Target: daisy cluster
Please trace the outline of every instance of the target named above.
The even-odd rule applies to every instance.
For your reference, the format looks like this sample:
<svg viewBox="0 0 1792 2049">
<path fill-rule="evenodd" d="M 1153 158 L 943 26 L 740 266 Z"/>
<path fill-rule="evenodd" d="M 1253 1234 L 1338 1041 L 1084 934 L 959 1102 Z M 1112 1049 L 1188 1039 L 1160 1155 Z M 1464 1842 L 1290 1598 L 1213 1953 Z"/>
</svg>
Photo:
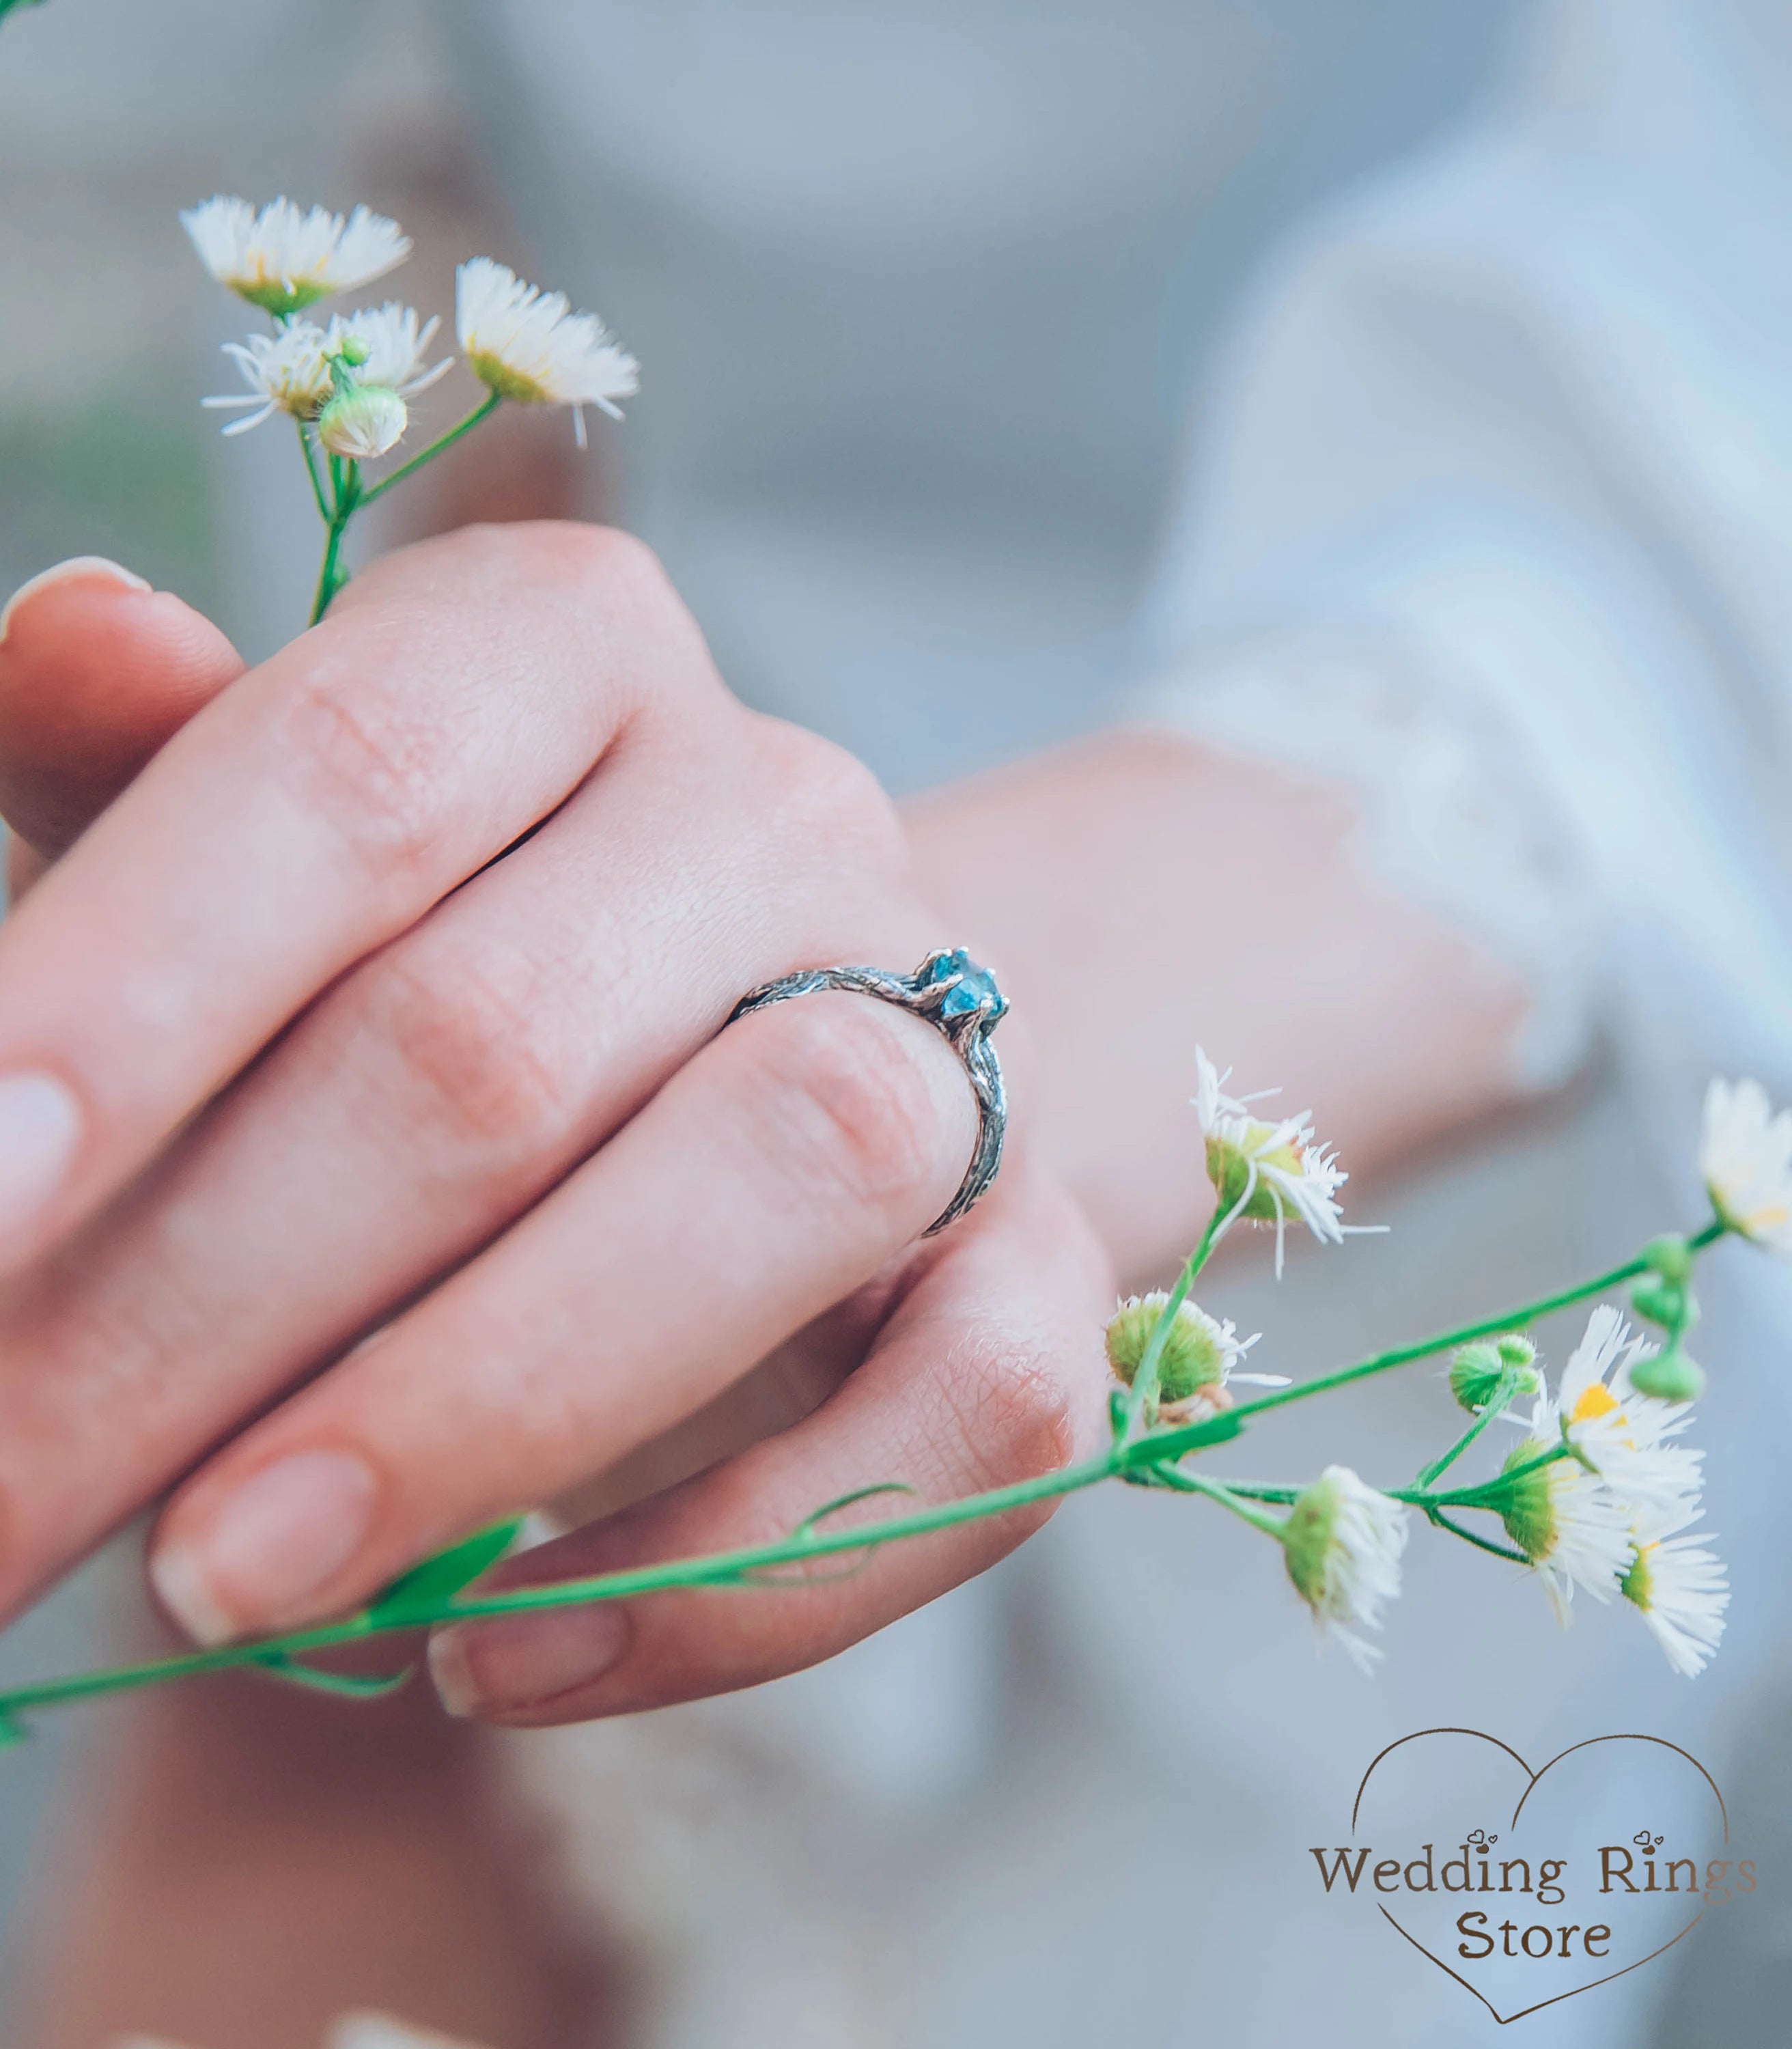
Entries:
<svg viewBox="0 0 1792 2049">
<path fill-rule="evenodd" d="M 346 216 L 278 199 L 258 210 L 245 200 L 218 196 L 182 214 L 182 223 L 205 268 L 220 283 L 272 317 L 274 329 L 226 346 L 246 390 L 204 400 L 206 406 L 242 413 L 224 431 L 240 434 L 281 413 L 295 418 L 333 457 L 358 462 L 390 453 L 409 427 L 409 402 L 446 373 L 453 360 L 426 360 L 441 323 L 396 301 L 318 323 L 309 313 L 322 300 L 371 284 L 403 262 L 413 246 L 396 224 L 361 205 Z M 489 259 L 475 257 L 457 271 L 456 326 L 461 356 L 491 399 L 566 406 L 572 410 L 576 437 L 583 446 L 587 404 L 619 417 L 616 402 L 638 390 L 638 366 L 594 314 L 575 312 L 562 294 L 542 292 Z"/>
<path fill-rule="evenodd" d="M 1699 1164 L 1713 1218 L 1697 1238 L 1658 1238 L 1615 1278 L 1631 1277 L 1631 1308 L 1661 1339 L 1637 1331 L 1611 1302 L 1598 1303 L 1552 1390 L 1533 1341 L 1518 1331 L 1467 1333 L 1385 1356 L 1335 1376 L 1339 1382 L 1457 1344 L 1448 1374 L 1451 1394 L 1474 1420 L 1469 1431 L 1409 1487 L 1380 1491 L 1339 1464 L 1303 1488 L 1273 1488 L 1189 1477 L 1182 1460 L 1236 1430 L 1237 1386 L 1292 1391 L 1246 1402 L 1246 1411 L 1322 1390 L 1330 1379 L 1298 1387 L 1281 1377 L 1238 1370 L 1257 1339 L 1199 1304 L 1188 1292 L 1215 1242 L 1235 1223 L 1274 1227 L 1278 1276 L 1291 1221 L 1327 1245 L 1348 1235 L 1338 1198 L 1347 1176 L 1315 1134 L 1310 1112 L 1269 1119 L 1197 1048 L 1195 1106 L 1215 1217 L 1177 1289 L 1122 1300 L 1106 1331 L 1118 1436 L 1168 1437 L 1156 1480 L 1216 1499 L 1281 1541 L 1289 1579 L 1312 1612 L 1321 1641 L 1334 1640 L 1365 1670 L 1379 1654 L 1365 1636 L 1400 1590 L 1401 1561 L 1415 1510 L 1437 1526 L 1526 1567 L 1565 1625 L 1575 1588 L 1638 1614 L 1677 1673 L 1696 1677 L 1719 1647 L 1730 1596 L 1726 1570 L 1702 1529 L 1703 1453 L 1684 1441 L 1705 1378 L 1683 1343 L 1698 1314 L 1689 1285 L 1697 1253 L 1723 1235 L 1736 1235 L 1792 1259 L 1792 1111 L 1775 1111 L 1757 1083 L 1713 1081 L 1707 1094 Z M 1496 1420 L 1523 1432 L 1493 1477 L 1477 1484 L 1440 1489 L 1438 1478 Z M 1463 1509 L 1498 1517 L 1508 1544 L 1479 1537 L 1454 1519 Z"/>
<path fill-rule="evenodd" d="M 1638 1390 L 1635 1371 L 1659 1349 L 1632 1331 L 1616 1308 L 1603 1303 L 1593 1309 L 1584 1336 L 1563 1368 L 1554 1396 L 1541 1395 L 1528 1415 L 1510 1417 L 1526 1433 L 1505 1460 L 1499 1513 L 1510 1540 L 1534 1569 L 1556 1614 L 1565 1625 L 1576 1586 L 1603 1603 L 1620 1596 L 1640 1614 L 1677 1671 L 1694 1677 L 1718 1647 L 1729 1597 L 1724 1565 L 1697 1536 L 1687 1534 L 1701 1518 L 1702 1453 L 1679 1441 L 1691 1419 L 1691 1403 L 1669 1402 Z M 1558 1446 L 1571 1454 L 1538 1463 Z"/>
</svg>

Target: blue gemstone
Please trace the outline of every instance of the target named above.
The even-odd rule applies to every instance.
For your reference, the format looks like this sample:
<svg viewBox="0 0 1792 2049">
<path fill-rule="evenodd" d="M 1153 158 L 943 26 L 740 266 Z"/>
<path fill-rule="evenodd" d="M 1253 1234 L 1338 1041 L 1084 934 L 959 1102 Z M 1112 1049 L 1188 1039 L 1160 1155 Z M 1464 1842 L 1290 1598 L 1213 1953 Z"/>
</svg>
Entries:
<svg viewBox="0 0 1792 2049">
<path fill-rule="evenodd" d="M 954 949 L 931 964 L 921 979 L 926 986 L 958 978 L 955 986 L 947 990 L 940 1004 L 940 1014 L 944 1017 L 962 1015 L 986 1006 L 998 1013 L 1004 1006 L 993 977 L 962 949 Z"/>
</svg>

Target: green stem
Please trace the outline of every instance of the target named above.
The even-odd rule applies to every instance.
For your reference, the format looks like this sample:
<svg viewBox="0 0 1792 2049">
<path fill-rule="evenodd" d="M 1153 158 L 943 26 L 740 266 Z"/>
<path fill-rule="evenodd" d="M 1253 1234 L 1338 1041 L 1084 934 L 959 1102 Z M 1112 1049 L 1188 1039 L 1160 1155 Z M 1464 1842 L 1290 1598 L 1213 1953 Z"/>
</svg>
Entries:
<svg viewBox="0 0 1792 2049">
<path fill-rule="evenodd" d="M 1433 1510 L 1429 1517 L 1432 1522 L 1479 1549 L 1511 1562 L 1530 1567 L 1534 1563 L 1521 1551 L 1485 1538 L 1461 1526 L 1440 1510 Z"/>
<path fill-rule="evenodd" d="M 377 1608 L 311 1629 L 166 1659 L 65 1678 L 0 1693 L 0 1731 L 24 1711 L 227 1670 L 261 1668 L 352 1643 L 445 1623 L 639 1596 L 679 1588 L 752 1584 L 767 1569 L 877 1547 L 1063 1497 L 1137 1469 L 1149 1469 L 1178 1491 L 1207 1496 L 1279 1540 L 1281 1522 L 1249 1504 L 1290 1504 L 1300 1490 L 1250 1482 L 1218 1482 L 1182 1470 L 1173 1463 L 1188 1451 L 1238 1433 L 1238 1417 L 1417 1359 L 1568 1305 L 1634 1277 L 1646 1263 L 1638 1260 L 1519 1311 L 1373 1359 L 1316 1382 L 1235 1409 L 1199 1425 L 1121 1439 L 1100 1455 L 1028 1480 L 896 1517 L 841 1530 L 822 1530 L 813 1519 L 779 1542 L 604 1575 L 451 1599 L 383 1614 Z M 1434 1492 L 1428 1486 L 1388 1490 L 1391 1498 L 1418 1507 L 1430 1520 L 1479 1548 L 1525 1564 L 1530 1561 L 1458 1526 L 1441 1511 L 1452 1507 L 1498 1511 L 1501 1494 L 1527 1474 L 1576 1452 L 1565 1442 L 1479 1486 Z M 353 464 L 340 476 L 317 612 L 328 603 L 341 533 L 357 503 Z M 1171 1316 L 1240 1206 L 1214 1215 L 1172 1295 Z M 1724 1233 L 1716 1223 L 1689 1242 L 1700 1250 Z M 1157 1370 L 1149 1348 L 1136 1380 Z M 1160 1357 L 1168 1324 L 1161 1320 L 1153 1338 Z"/>
<path fill-rule="evenodd" d="M 26 1686 L 0 1694 L 0 1718 L 30 1709 L 226 1670 L 266 1666 L 274 1658 L 288 1658 L 422 1627 L 643 1596 L 673 1588 L 744 1584 L 764 1569 L 877 1546 L 901 1538 L 923 1535 L 1080 1491 L 1111 1477 L 1116 1468 L 1111 1452 L 1036 1478 L 884 1521 L 832 1531 L 807 1526 L 791 1538 L 733 1551 L 585 1578 L 454 1599 L 430 1608 L 411 1608 L 387 1620 L 367 1610 L 340 1621 L 274 1638 Z"/>
<path fill-rule="evenodd" d="M 334 507 L 329 516 L 325 552 L 309 624 L 314 626 L 322 619 L 337 592 L 348 579 L 340 565 L 340 548 L 352 518 L 364 500 L 361 490 L 359 464 L 352 460 L 340 460 L 332 454 L 328 457 Z"/>
<path fill-rule="evenodd" d="M 1534 1472 L 1565 1459 L 1580 1459 L 1576 1449 L 1565 1441 L 1553 1446 L 1536 1457 L 1501 1473 L 1489 1480 L 1455 1490 L 1436 1491 L 1424 1487 L 1388 1490 L 1390 1498 L 1429 1509 L 1429 1505 L 1497 1509 L 1513 1483 Z"/>
<path fill-rule="evenodd" d="M 1518 1391 L 1518 1371 L 1507 1367 L 1480 1413 L 1469 1427 L 1446 1452 L 1421 1470 L 1413 1483 L 1418 1488 L 1429 1488 L 1471 1445 L 1491 1421 L 1505 1411 Z"/>
<path fill-rule="evenodd" d="M 346 517 L 332 517 L 329 522 L 325 547 L 313 601 L 308 624 L 313 627 L 321 620 L 339 586 L 337 566 L 340 548 L 348 523 Z"/>
<path fill-rule="evenodd" d="M 1247 1204 L 1257 1184 L 1254 1164 L 1250 1168 L 1243 1193 L 1230 1209 L 1222 1209 L 1217 1199 L 1200 1238 L 1168 1293 L 1134 1376 L 1126 1408 L 1122 1442 L 1138 1442 L 1141 1422 L 1153 1409 L 1159 1390 L 1161 1362 L 1169 1336 L 1181 1306 L 1219 1241 Z"/>
<path fill-rule="evenodd" d="M 1577 1456 L 1574 1448 L 1565 1442 L 1514 1468 L 1472 1486 L 1448 1491 L 1433 1491 L 1424 1476 L 1412 1487 L 1381 1489 L 1389 1498 L 1418 1508 L 1429 1514 L 1436 1507 L 1478 1507 L 1496 1512 L 1500 1499 L 1513 1482 L 1560 1460 Z M 1255 1482 L 1226 1476 L 1214 1482 L 1234 1496 L 1272 1504 L 1292 1505 L 1303 1490 L 1298 1486 Z M 1153 1469 L 1180 1486 L 1195 1476 L 1164 1460 L 1153 1463 Z M 1183 1491 L 1199 1491 L 1184 1485 Z"/>
<path fill-rule="evenodd" d="M 501 402 L 500 393 L 489 390 L 487 397 L 475 410 L 404 464 L 365 491 L 360 502 L 369 504 L 445 451 L 491 414 Z"/>
<path fill-rule="evenodd" d="M 1247 1418 L 1269 1409 L 1402 1367 L 1479 1338 L 1497 1335 L 1616 1287 L 1648 1270 L 1648 1262 L 1640 1255 L 1592 1279 L 1498 1316 L 1411 1344 L 1388 1350 L 1331 1374 L 1278 1390 L 1236 1405 L 1222 1415 L 1176 1431 L 1153 1434 L 1149 1441 L 1155 1460 L 1167 1460 L 1235 1436 Z M 1701 1251 L 1724 1235 L 1728 1227 L 1715 1219 L 1687 1242 L 1690 1250 Z"/>
<path fill-rule="evenodd" d="M 1229 1483 L 1221 1483 L 1169 1466 L 1157 1468 L 1168 1484 L 1178 1491 L 1199 1495 L 1214 1501 L 1255 1528 L 1276 1538 L 1278 1542 L 1285 1541 L 1283 1519 L 1262 1513 L 1252 1507 L 1240 1490 L 1234 1490 Z"/>
<path fill-rule="evenodd" d="M 1282 1505 L 1292 1505 L 1303 1490 L 1300 1487 L 1237 1480 L 1228 1476 L 1221 1483 L 1231 1494 L 1245 1499 Z M 1190 1476 L 1180 1468 L 1165 1465 L 1163 1471 L 1178 1472 L 1185 1479 Z"/>
<path fill-rule="evenodd" d="M 320 515 L 327 527 L 332 523 L 332 515 L 317 465 L 315 455 L 305 422 L 298 419 L 295 424 L 305 466 Z"/>
</svg>

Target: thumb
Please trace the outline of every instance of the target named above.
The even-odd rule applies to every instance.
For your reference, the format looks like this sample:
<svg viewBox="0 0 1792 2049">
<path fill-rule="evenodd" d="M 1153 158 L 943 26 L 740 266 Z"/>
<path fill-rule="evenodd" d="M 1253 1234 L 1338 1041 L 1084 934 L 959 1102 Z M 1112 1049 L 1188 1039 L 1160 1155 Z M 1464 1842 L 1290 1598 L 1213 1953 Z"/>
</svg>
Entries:
<svg viewBox="0 0 1792 2049">
<path fill-rule="evenodd" d="M 25 584 L 0 613 L 0 816 L 43 862 L 57 858 L 186 720 L 242 673 L 244 666 L 224 635 L 175 595 L 154 592 L 139 577 L 103 558 L 87 556 L 58 564 Z"/>
</svg>

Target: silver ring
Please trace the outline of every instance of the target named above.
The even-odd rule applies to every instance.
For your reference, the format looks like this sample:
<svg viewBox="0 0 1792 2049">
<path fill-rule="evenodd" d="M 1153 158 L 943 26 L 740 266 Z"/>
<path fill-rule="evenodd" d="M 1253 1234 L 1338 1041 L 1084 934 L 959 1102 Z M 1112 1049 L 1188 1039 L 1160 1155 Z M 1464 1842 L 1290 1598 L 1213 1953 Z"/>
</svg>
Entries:
<svg viewBox="0 0 1792 2049">
<path fill-rule="evenodd" d="M 979 1118 L 978 1139 L 969 1168 L 951 1201 L 923 1235 L 932 1236 L 969 1211 L 992 1184 L 1001 1164 L 1005 1132 L 1006 1102 L 1003 1076 L 988 1036 L 1009 1007 L 991 974 L 960 947 L 931 951 L 912 977 L 868 966 L 845 966 L 800 971 L 761 985 L 743 997 L 729 1015 L 727 1023 L 792 997 L 827 991 L 864 993 L 893 1004 L 933 1024 L 959 1056 L 976 1098 Z"/>
</svg>

